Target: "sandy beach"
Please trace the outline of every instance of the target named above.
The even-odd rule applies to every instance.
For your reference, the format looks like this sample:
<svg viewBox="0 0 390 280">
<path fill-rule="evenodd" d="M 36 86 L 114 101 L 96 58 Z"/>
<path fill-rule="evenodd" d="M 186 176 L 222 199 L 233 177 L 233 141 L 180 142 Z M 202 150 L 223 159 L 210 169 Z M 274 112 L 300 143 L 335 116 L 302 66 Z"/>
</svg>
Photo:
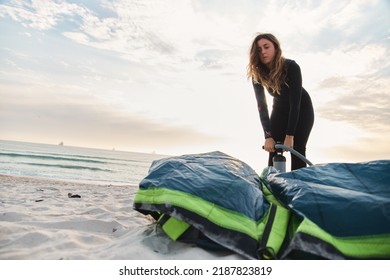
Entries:
<svg viewBox="0 0 390 280">
<path fill-rule="evenodd" d="M 152 219 L 140 214 L 132 208 L 134 196 L 139 186 L 114 186 L 26 177 L 0 175 L 0 259 L 44 260 L 58 260 L 62 259 L 77 260 L 144 260 L 161 259 L 168 260 L 179 259 L 186 260 L 197 259 L 201 260 L 208 259 L 242 259 L 241 256 L 229 251 L 212 252 L 204 250 L 193 245 L 172 241 L 154 224 Z M 78 194 L 80 198 L 69 198 L 67 193 Z"/>
<path fill-rule="evenodd" d="M 205 274 L 194 276 L 164 276 L 164 279 L 209 279 L 215 271 L 222 272 L 229 267 L 250 266 L 260 272 L 259 264 L 265 269 L 272 269 L 273 280 L 291 277 L 291 270 L 299 274 L 300 279 L 311 279 L 318 276 L 318 271 L 338 271 L 339 276 L 346 275 L 355 279 L 368 279 L 373 271 L 378 272 L 376 276 L 385 275 L 386 261 L 364 262 L 365 269 L 361 272 L 361 262 L 348 261 L 344 262 L 339 261 L 325 262 L 319 261 L 309 262 L 269 261 L 265 263 L 253 260 L 236 262 L 243 259 L 240 255 L 227 251 L 219 252 L 207 251 L 189 244 L 172 241 L 149 219 L 132 209 L 133 199 L 137 186 L 111 186 L 25 177 L 0 175 L 0 254 L 2 273 L 8 279 L 89 279 L 123 279 L 129 277 L 140 279 L 162 279 L 163 276 L 122 276 L 121 271 L 126 268 L 138 269 L 142 268 L 165 269 L 179 268 L 181 272 L 187 268 L 202 268 Z M 223 275 L 224 279 L 236 279 L 241 276 L 247 279 L 257 279 L 264 276 L 254 274 L 245 276 Z M 81 198 L 69 198 L 67 193 L 78 194 Z"/>
</svg>

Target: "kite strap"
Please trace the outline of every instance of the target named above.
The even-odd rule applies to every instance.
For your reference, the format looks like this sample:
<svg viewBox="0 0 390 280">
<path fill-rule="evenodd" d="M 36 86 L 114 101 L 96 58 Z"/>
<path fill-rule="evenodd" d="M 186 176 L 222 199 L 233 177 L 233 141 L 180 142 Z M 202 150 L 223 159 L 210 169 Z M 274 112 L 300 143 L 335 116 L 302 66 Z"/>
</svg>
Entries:
<svg viewBox="0 0 390 280">
<path fill-rule="evenodd" d="M 260 242 L 259 246 L 257 250 L 257 257 L 260 259 L 276 259 L 276 256 L 281 247 L 286 235 L 289 221 L 290 217 L 290 211 L 283 207 L 272 203 L 268 213 L 268 217 L 265 226 Z"/>
</svg>

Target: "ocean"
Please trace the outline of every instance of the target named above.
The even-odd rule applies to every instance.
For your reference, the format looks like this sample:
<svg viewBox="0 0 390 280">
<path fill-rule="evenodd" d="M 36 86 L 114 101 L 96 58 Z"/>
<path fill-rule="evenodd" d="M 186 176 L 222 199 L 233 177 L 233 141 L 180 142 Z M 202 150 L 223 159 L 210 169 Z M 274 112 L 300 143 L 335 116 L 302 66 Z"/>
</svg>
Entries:
<svg viewBox="0 0 390 280">
<path fill-rule="evenodd" d="M 75 181 L 94 183 L 112 185 L 137 185 L 147 174 L 150 166 L 153 161 L 167 156 L 155 154 L 128 152 L 77 147 L 73 147 L 64 145 L 53 145 L 33 143 L 0 140 L 0 174 L 7 175 L 12 175 Z"/>
</svg>

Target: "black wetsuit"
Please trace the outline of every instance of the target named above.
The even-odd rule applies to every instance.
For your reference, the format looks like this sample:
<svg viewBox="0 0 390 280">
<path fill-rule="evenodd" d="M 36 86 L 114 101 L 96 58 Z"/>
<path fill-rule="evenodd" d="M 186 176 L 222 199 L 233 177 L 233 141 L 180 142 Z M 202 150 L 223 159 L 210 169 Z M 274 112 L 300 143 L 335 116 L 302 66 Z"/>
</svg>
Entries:
<svg viewBox="0 0 390 280">
<path fill-rule="evenodd" d="M 306 146 L 314 121 L 314 112 L 311 99 L 308 93 L 302 86 L 302 79 L 300 67 L 295 61 L 286 59 L 287 71 L 285 81 L 281 86 L 280 95 L 269 89 L 267 90 L 273 98 L 273 106 L 271 116 L 269 117 L 265 95 L 264 91 L 264 87 L 260 84 L 253 83 L 255 93 L 261 122 L 264 132 L 265 138 L 271 137 L 277 142 L 283 143 L 286 135 L 294 135 L 294 149 L 306 157 Z M 291 171 L 302 167 L 306 167 L 306 163 L 291 154 Z M 272 166 L 272 159 L 275 154 L 270 152 L 268 165 Z"/>
</svg>

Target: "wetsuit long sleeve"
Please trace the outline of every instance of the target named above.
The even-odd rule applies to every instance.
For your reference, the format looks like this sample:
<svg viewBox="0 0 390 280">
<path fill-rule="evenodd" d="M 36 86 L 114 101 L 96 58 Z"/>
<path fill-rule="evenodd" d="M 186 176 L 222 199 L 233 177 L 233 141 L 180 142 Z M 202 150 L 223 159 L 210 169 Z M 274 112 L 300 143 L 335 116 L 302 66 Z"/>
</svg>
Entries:
<svg viewBox="0 0 390 280">
<path fill-rule="evenodd" d="M 271 128 L 269 114 L 266 100 L 264 88 L 261 84 L 255 83 L 253 81 L 253 86 L 257 102 L 258 110 L 260 118 L 260 119 L 264 133 L 265 138 L 267 138 L 271 137 Z"/>
</svg>

